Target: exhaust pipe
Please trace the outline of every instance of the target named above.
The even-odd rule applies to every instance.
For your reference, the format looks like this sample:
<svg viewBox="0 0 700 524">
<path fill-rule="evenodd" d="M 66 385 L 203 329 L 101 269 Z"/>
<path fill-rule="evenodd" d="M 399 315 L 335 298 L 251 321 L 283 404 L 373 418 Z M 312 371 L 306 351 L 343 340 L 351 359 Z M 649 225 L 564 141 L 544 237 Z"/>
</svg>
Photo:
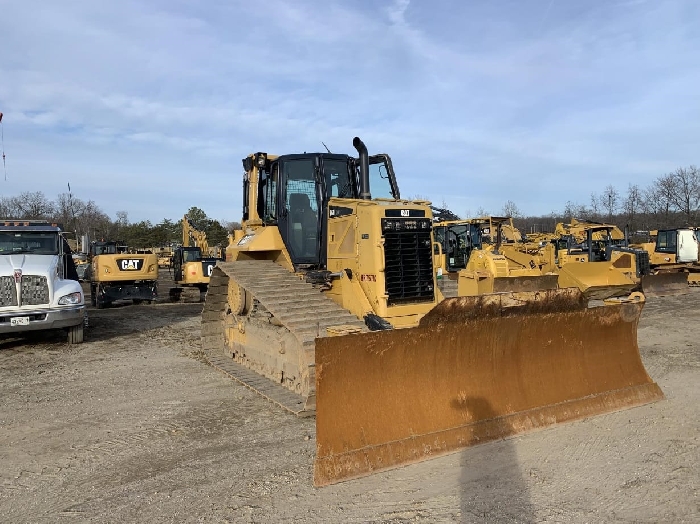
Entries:
<svg viewBox="0 0 700 524">
<path fill-rule="evenodd" d="M 368 152 L 366 146 L 358 136 L 353 139 L 353 146 L 358 150 L 360 166 L 360 199 L 367 200 L 371 200 L 370 184 L 369 177 L 369 165 Z"/>
</svg>

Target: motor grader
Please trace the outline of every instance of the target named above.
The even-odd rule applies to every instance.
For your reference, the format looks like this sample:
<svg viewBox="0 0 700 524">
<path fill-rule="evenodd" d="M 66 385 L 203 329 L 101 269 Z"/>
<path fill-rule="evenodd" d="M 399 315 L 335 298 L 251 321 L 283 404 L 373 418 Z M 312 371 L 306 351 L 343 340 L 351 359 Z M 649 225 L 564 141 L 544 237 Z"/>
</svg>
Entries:
<svg viewBox="0 0 700 524">
<path fill-rule="evenodd" d="M 172 253 L 171 266 L 176 287 L 169 289 L 170 301 L 178 301 L 183 299 L 183 293 L 187 293 L 186 299 L 202 302 L 206 294 L 213 269 L 217 262 L 217 258 L 209 256 L 209 247 L 205 231 L 198 230 L 193 224 L 186 214 L 182 220 L 182 231 L 183 235 L 182 246 L 176 248 Z"/>
<path fill-rule="evenodd" d="M 316 415 L 315 485 L 319 486 L 438 456 L 466 446 L 565 421 L 651 402 L 664 396 L 644 370 L 636 344 L 637 323 L 644 301 L 641 295 L 590 309 L 578 289 L 560 289 L 529 293 L 503 293 L 443 300 L 433 272 L 431 210 L 427 201 L 401 199 L 389 155 L 371 155 L 358 137 L 352 142 L 359 156 L 319 153 L 274 155 L 259 151 L 243 159 L 244 177 L 242 230 L 236 233 L 223 261 L 214 266 L 202 314 L 202 348 L 211 364 L 295 415 Z"/>
<path fill-rule="evenodd" d="M 98 308 L 103 308 L 118 300 L 131 300 L 135 305 L 144 302 L 149 303 L 157 299 L 157 288 L 158 268 L 156 255 L 151 253 L 130 253 L 128 248 L 123 241 L 91 241 L 89 247 L 88 255 L 89 265 L 84 278 L 90 283 L 92 305 Z"/>
</svg>

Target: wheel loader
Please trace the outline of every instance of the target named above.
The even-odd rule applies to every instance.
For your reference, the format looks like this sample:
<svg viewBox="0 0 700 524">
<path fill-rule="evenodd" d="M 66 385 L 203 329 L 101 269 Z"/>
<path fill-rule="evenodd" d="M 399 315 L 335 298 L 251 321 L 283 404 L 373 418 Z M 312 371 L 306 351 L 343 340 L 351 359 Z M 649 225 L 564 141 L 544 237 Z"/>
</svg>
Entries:
<svg viewBox="0 0 700 524">
<path fill-rule="evenodd" d="M 698 231 L 693 228 L 679 228 L 675 229 L 655 230 L 650 232 L 650 236 L 654 237 L 653 241 L 637 244 L 633 246 L 644 250 L 649 254 L 651 274 L 642 278 L 642 286 L 644 293 L 652 296 L 675 295 L 689 292 L 688 287 L 700 285 L 700 243 L 698 239 Z"/>
<path fill-rule="evenodd" d="M 157 256 L 151 253 L 129 253 L 126 244 L 120 241 L 91 241 L 88 256 L 90 262 L 86 274 L 86 278 L 90 283 L 92 306 L 102 308 L 118 300 L 131 300 L 135 305 L 145 301 L 149 304 L 157 298 L 157 285 L 158 271 Z"/>
<path fill-rule="evenodd" d="M 244 158 L 242 230 L 236 232 L 223 261 L 214 266 L 202 314 L 202 346 L 209 363 L 293 414 L 316 416 L 316 453 L 313 484 L 321 486 L 445 454 L 463 447 L 538 428 L 659 400 L 664 395 L 643 368 L 637 345 L 637 325 L 644 301 L 643 294 L 591 308 L 577 288 L 442 299 L 433 270 L 431 209 L 428 202 L 401 198 L 389 155 L 371 155 L 358 137 L 352 142 L 359 156 L 319 153 L 274 155 L 259 151 Z"/>
<path fill-rule="evenodd" d="M 171 266 L 176 287 L 170 289 L 169 294 L 171 301 L 180 301 L 184 291 L 188 294 L 187 299 L 202 302 L 206 294 L 214 266 L 217 262 L 217 258 L 209 256 L 209 247 L 205 232 L 198 230 L 185 214 L 182 220 L 183 241 L 182 246 L 176 248 L 173 252 Z"/>
</svg>

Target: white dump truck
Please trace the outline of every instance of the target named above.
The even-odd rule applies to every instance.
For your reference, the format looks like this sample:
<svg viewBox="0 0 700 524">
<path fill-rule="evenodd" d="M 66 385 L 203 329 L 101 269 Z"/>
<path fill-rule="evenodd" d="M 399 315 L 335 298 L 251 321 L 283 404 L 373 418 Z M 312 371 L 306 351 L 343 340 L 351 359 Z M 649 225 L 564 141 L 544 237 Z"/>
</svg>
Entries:
<svg viewBox="0 0 700 524">
<path fill-rule="evenodd" d="M 19 335 L 28 331 L 63 329 L 67 332 L 68 342 L 74 344 L 83 342 L 84 328 L 87 323 L 85 300 L 68 244 L 59 225 L 45 221 L 0 219 L 0 335 Z"/>
</svg>

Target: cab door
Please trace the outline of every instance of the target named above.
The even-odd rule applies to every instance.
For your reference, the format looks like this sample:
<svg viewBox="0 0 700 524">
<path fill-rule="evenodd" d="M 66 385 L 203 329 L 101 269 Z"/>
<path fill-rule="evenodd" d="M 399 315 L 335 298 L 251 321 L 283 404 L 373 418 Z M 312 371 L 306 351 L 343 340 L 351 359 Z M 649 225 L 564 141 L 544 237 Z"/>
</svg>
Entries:
<svg viewBox="0 0 700 524">
<path fill-rule="evenodd" d="M 279 230 L 294 265 L 319 265 L 320 261 L 321 231 L 321 213 L 322 209 L 317 171 L 316 155 L 291 155 L 285 158 L 280 157 L 279 166 L 281 190 L 280 194 L 278 221 Z"/>
</svg>

